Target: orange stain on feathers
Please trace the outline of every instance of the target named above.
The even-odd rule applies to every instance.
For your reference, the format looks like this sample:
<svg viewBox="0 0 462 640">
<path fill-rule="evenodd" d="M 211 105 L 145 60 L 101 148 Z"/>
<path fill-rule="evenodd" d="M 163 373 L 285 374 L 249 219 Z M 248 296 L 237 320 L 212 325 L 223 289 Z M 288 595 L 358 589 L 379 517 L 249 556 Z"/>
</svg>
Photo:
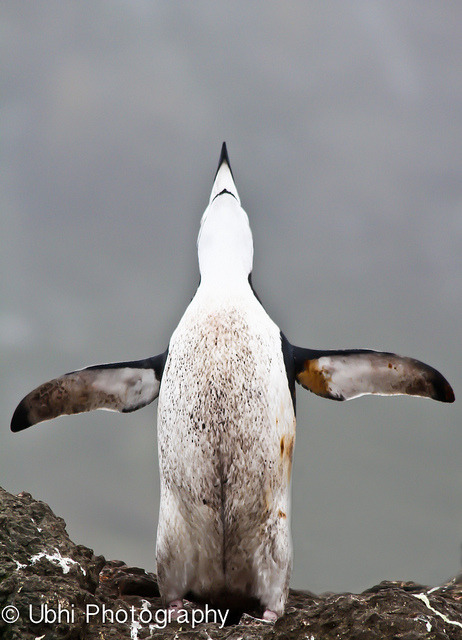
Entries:
<svg viewBox="0 0 462 640">
<path fill-rule="evenodd" d="M 304 364 L 304 369 L 297 374 L 297 379 L 304 387 L 320 396 L 329 397 L 331 394 L 329 387 L 330 377 L 328 377 L 323 369 L 319 367 L 319 364 L 317 360 L 306 360 Z"/>
</svg>

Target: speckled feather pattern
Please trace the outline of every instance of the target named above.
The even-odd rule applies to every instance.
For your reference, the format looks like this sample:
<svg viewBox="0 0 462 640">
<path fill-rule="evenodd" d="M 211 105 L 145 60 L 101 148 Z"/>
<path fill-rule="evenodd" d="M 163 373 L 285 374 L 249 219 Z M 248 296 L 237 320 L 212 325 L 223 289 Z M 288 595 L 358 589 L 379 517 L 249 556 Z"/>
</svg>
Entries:
<svg viewBox="0 0 462 640">
<path fill-rule="evenodd" d="M 158 420 L 158 438 L 161 480 L 161 498 L 157 548 L 159 584 L 166 601 L 180 598 L 189 591 L 213 601 L 225 593 L 258 598 L 266 608 L 282 613 L 287 593 L 291 562 L 291 548 L 289 528 L 289 489 L 295 430 L 295 416 L 282 354 L 280 332 L 261 306 L 249 287 L 235 296 L 208 294 L 200 288 L 172 337 L 159 395 Z"/>
</svg>

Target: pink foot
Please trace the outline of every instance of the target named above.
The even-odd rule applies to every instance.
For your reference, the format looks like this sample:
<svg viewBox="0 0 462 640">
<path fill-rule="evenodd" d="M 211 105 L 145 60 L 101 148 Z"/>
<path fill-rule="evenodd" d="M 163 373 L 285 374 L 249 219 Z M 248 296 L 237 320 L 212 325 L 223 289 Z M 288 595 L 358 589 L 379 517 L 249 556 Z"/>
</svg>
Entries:
<svg viewBox="0 0 462 640">
<path fill-rule="evenodd" d="M 179 610 L 183 608 L 183 600 L 181 599 L 177 599 L 172 601 L 168 604 L 168 608 L 169 616 L 171 620 L 175 620 L 178 616 L 179 612 Z"/>
<path fill-rule="evenodd" d="M 263 614 L 262 619 L 268 622 L 274 622 L 278 619 L 278 615 L 273 611 L 266 609 Z"/>
</svg>

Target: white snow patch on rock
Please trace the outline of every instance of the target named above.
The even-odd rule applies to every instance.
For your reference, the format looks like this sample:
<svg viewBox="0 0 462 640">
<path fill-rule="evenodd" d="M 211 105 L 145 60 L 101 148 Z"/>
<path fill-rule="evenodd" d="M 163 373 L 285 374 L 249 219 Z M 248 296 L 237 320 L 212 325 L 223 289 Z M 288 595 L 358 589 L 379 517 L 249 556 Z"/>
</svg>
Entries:
<svg viewBox="0 0 462 640">
<path fill-rule="evenodd" d="M 86 571 L 82 568 L 80 564 L 71 558 L 63 557 L 58 549 L 55 548 L 55 554 L 49 554 L 46 552 L 42 552 L 32 556 L 30 560 L 31 564 L 34 564 L 43 558 L 45 558 L 50 562 L 57 564 L 61 567 L 64 574 L 69 573 L 70 569 L 73 565 L 77 565 L 84 575 L 86 575 Z"/>
</svg>

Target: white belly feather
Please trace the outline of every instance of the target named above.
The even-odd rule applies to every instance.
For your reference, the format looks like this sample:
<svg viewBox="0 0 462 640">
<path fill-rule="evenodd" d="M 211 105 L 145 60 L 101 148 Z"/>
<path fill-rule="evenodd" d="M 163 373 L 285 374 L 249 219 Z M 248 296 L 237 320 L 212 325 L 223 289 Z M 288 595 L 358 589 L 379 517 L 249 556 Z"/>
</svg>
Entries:
<svg viewBox="0 0 462 640">
<path fill-rule="evenodd" d="M 267 600 L 273 588 L 268 582 L 288 581 L 291 554 L 289 530 L 289 487 L 295 432 L 295 416 L 282 354 L 280 332 L 253 296 L 246 296 L 244 303 L 204 300 L 198 294 L 186 312 L 171 340 L 159 396 L 158 417 L 158 436 L 161 482 L 161 504 L 157 548 L 159 580 L 168 599 L 182 596 L 172 585 L 181 579 L 181 589 L 210 597 L 223 591 L 234 592 Z"/>
</svg>

